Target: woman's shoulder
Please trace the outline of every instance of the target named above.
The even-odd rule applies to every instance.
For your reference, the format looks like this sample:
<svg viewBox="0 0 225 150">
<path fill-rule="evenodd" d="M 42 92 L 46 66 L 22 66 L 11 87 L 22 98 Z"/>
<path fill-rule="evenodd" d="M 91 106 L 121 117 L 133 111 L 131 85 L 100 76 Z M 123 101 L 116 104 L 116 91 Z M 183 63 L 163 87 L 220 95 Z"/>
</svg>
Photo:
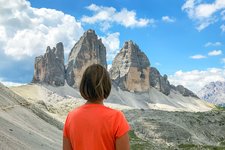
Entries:
<svg viewBox="0 0 225 150">
<path fill-rule="evenodd" d="M 107 106 L 105 106 L 106 111 L 113 116 L 117 118 L 119 117 L 123 117 L 124 115 L 122 111 L 120 110 L 116 110 L 118 109 L 111 108 Z"/>
<path fill-rule="evenodd" d="M 90 113 L 88 114 L 92 113 L 93 115 L 102 116 L 100 115 L 104 116 L 104 115 L 113 117 L 113 116 L 117 118 L 118 117 L 124 116 L 122 111 L 108 107 L 108 106 L 96 104 L 90 104 L 86 105 L 83 105 L 79 107 L 75 108 L 71 111 L 70 111 L 68 115 L 71 116 L 77 116 L 81 115 L 85 113 Z"/>
</svg>

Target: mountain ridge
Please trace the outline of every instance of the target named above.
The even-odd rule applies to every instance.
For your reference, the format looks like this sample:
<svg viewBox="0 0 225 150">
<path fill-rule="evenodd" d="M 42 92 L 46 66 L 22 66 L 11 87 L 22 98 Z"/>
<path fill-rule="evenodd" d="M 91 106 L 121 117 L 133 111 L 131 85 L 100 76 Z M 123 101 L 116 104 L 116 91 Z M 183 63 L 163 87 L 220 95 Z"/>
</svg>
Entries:
<svg viewBox="0 0 225 150">
<path fill-rule="evenodd" d="M 225 82 L 219 81 L 215 81 L 217 82 L 211 82 L 207 84 L 198 92 L 198 96 L 208 102 L 219 105 L 224 105 L 225 107 Z"/>
<path fill-rule="evenodd" d="M 66 65 L 60 61 L 60 64 L 57 62 L 59 58 L 57 55 L 48 55 L 53 51 L 54 54 L 56 50 L 58 54 L 61 49 L 60 56 L 64 58 L 64 50 L 62 42 L 56 44 L 56 48 L 52 50 L 48 47 L 44 56 L 39 56 L 35 58 L 34 73 L 33 82 L 38 83 L 46 83 L 50 85 L 57 86 L 63 86 L 67 81 L 67 84 L 74 88 L 78 88 L 83 72 L 87 66 L 96 63 L 102 64 L 107 69 L 106 54 L 106 49 L 101 39 L 100 40 L 93 29 L 89 29 L 81 36 L 80 40 L 77 41 L 69 54 L 68 60 L 68 64 Z M 119 87 L 123 90 L 126 90 L 132 92 L 147 92 L 152 87 L 154 87 L 164 94 L 169 95 L 172 89 L 179 92 L 184 96 L 189 96 L 193 97 L 198 98 L 196 94 L 181 85 L 175 86 L 169 83 L 166 75 L 162 76 L 159 71 L 155 68 L 150 66 L 150 62 L 146 55 L 141 51 L 136 43 L 131 40 L 125 42 L 123 47 L 120 51 L 116 56 L 113 61 L 112 67 L 109 72 L 110 72 L 114 85 Z M 57 45 L 60 45 L 60 49 L 58 51 Z M 56 69 L 58 65 L 60 69 Z"/>
</svg>

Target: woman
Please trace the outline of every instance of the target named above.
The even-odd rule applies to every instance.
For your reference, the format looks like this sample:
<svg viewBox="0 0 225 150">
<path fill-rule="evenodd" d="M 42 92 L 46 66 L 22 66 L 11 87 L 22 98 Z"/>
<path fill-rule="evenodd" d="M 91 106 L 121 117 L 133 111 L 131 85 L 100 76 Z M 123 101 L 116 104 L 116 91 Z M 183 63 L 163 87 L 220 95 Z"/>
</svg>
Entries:
<svg viewBox="0 0 225 150">
<path fill-rule="evenodd" d="M 66 150 L 128 150 L 130 149 L 128 132 L 130 128 L 122 112 L 104 106 L 103 101 L 109 96 L 111 89 L 111 80 L 107 71 L 104 67 L 98 64 L 95 64 L 88 67 L 85 71 L 82 78 L 80 85 L 80 92 L 82 97 L 88 101 L 80 107 L 75 109 L 68 114 L 64 127 L 63 134 L 63 149 Z"/>
</svg>

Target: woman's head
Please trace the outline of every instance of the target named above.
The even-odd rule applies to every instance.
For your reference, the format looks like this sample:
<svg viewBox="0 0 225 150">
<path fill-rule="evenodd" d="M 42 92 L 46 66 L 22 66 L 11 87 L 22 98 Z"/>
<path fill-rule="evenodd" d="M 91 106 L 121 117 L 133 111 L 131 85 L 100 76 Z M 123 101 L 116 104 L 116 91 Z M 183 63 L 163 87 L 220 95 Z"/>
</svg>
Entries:
<svg viewBox="0 0 225 150">
<path fill-rule="evenodd" d="M 102 66 L 98 64 L 94 64 L 90 66 L 84 71 L 82 79 L 80 85 L 80 92 L 82 97 L 87 100 L 91 102 L 95 102 L 96 101 L 105 99 L 109 96 L 111 89 L 111 80 L 109 74 L 106 69 Z"/>
</svg>

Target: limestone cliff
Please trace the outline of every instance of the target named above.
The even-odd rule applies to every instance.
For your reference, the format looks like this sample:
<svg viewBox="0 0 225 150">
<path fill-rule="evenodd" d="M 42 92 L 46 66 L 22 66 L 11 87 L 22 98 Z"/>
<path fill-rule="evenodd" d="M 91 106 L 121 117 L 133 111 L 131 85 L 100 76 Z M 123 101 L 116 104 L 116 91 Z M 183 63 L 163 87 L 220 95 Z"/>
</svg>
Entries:
<svg viewBox="0 0 225 150">
<path fill-rule="evenodd" d="M 65 81 L 65 76 L 64 57 L 64 51 L 63 44 L 60 42 L 52 49 L 48 46 L 46 50 L 46 52 L 43 57 L 42 55 L 35 58 L 34 70 L 34 74 L 32 82 L 38 83 L 38 82 L 42 83 L 46 83 L 55 86 L 60 86 L 64 85 Z"/>
<path fill-rule="evenodd" d="M 173 90 L 180 93 L 182 95 L 186 97 L 189 97 L 187 96 L 198 98 L 198 96 L 188 89 L 181 85 L 173 86 L 175 85 L 170 84 L 170 81 L 169 83 L 167 75 L 162 76 L 158 70 L 156 68 L 152 67 L 150 69 L 150 85 L 166 95 L 169 95 L 171 91 L 172 90 Z"/>
<path fill-rule="evenodd" d="M 96 35 L 94 30 L 89 30 L 84 33 L 84 34 L 80 39 L 74 46 L 71 51 L 69 55 L 67 68 L 66 71 L 66 78 L 68 85 L 69 85 L 76 88 L 77 87 L 78 87 L 83 73 L 84 71 L 87 67 L 88 66 L 95 63 L 100 64 L 107 68 L 106 57 L 106 49 L 101 40 L 102 39 L 98 39 L 97 35 Z"/>
<path fill-rule="evenodd" d="M 142 92 L 148 91 L 150 87 L 149 80 L 149 73 L 150 63 L 147 57 L 139 48 L 135 43 L 131 41 L 126 41 L 123 47 L 113 60 L 113 62 L 112 66 L 110 70 L 110 74 L 112 79 L 116 84 L 118 86 L 122 89 L 124 90 Z"/>
<path fill-rule="evenodd" d="M 171 90 L 170 84 L 167 78 L 167 75 L 161 76 L 160 72 L 156 69 L 157 68 L 152 67 L 150 69 L 150 84 L 151 86 L 156 88 L 157 89 L 161 92 L 165 94 L 165 95 L 169 95 L 170 94 L 170 90 Z"/>
</svg>

